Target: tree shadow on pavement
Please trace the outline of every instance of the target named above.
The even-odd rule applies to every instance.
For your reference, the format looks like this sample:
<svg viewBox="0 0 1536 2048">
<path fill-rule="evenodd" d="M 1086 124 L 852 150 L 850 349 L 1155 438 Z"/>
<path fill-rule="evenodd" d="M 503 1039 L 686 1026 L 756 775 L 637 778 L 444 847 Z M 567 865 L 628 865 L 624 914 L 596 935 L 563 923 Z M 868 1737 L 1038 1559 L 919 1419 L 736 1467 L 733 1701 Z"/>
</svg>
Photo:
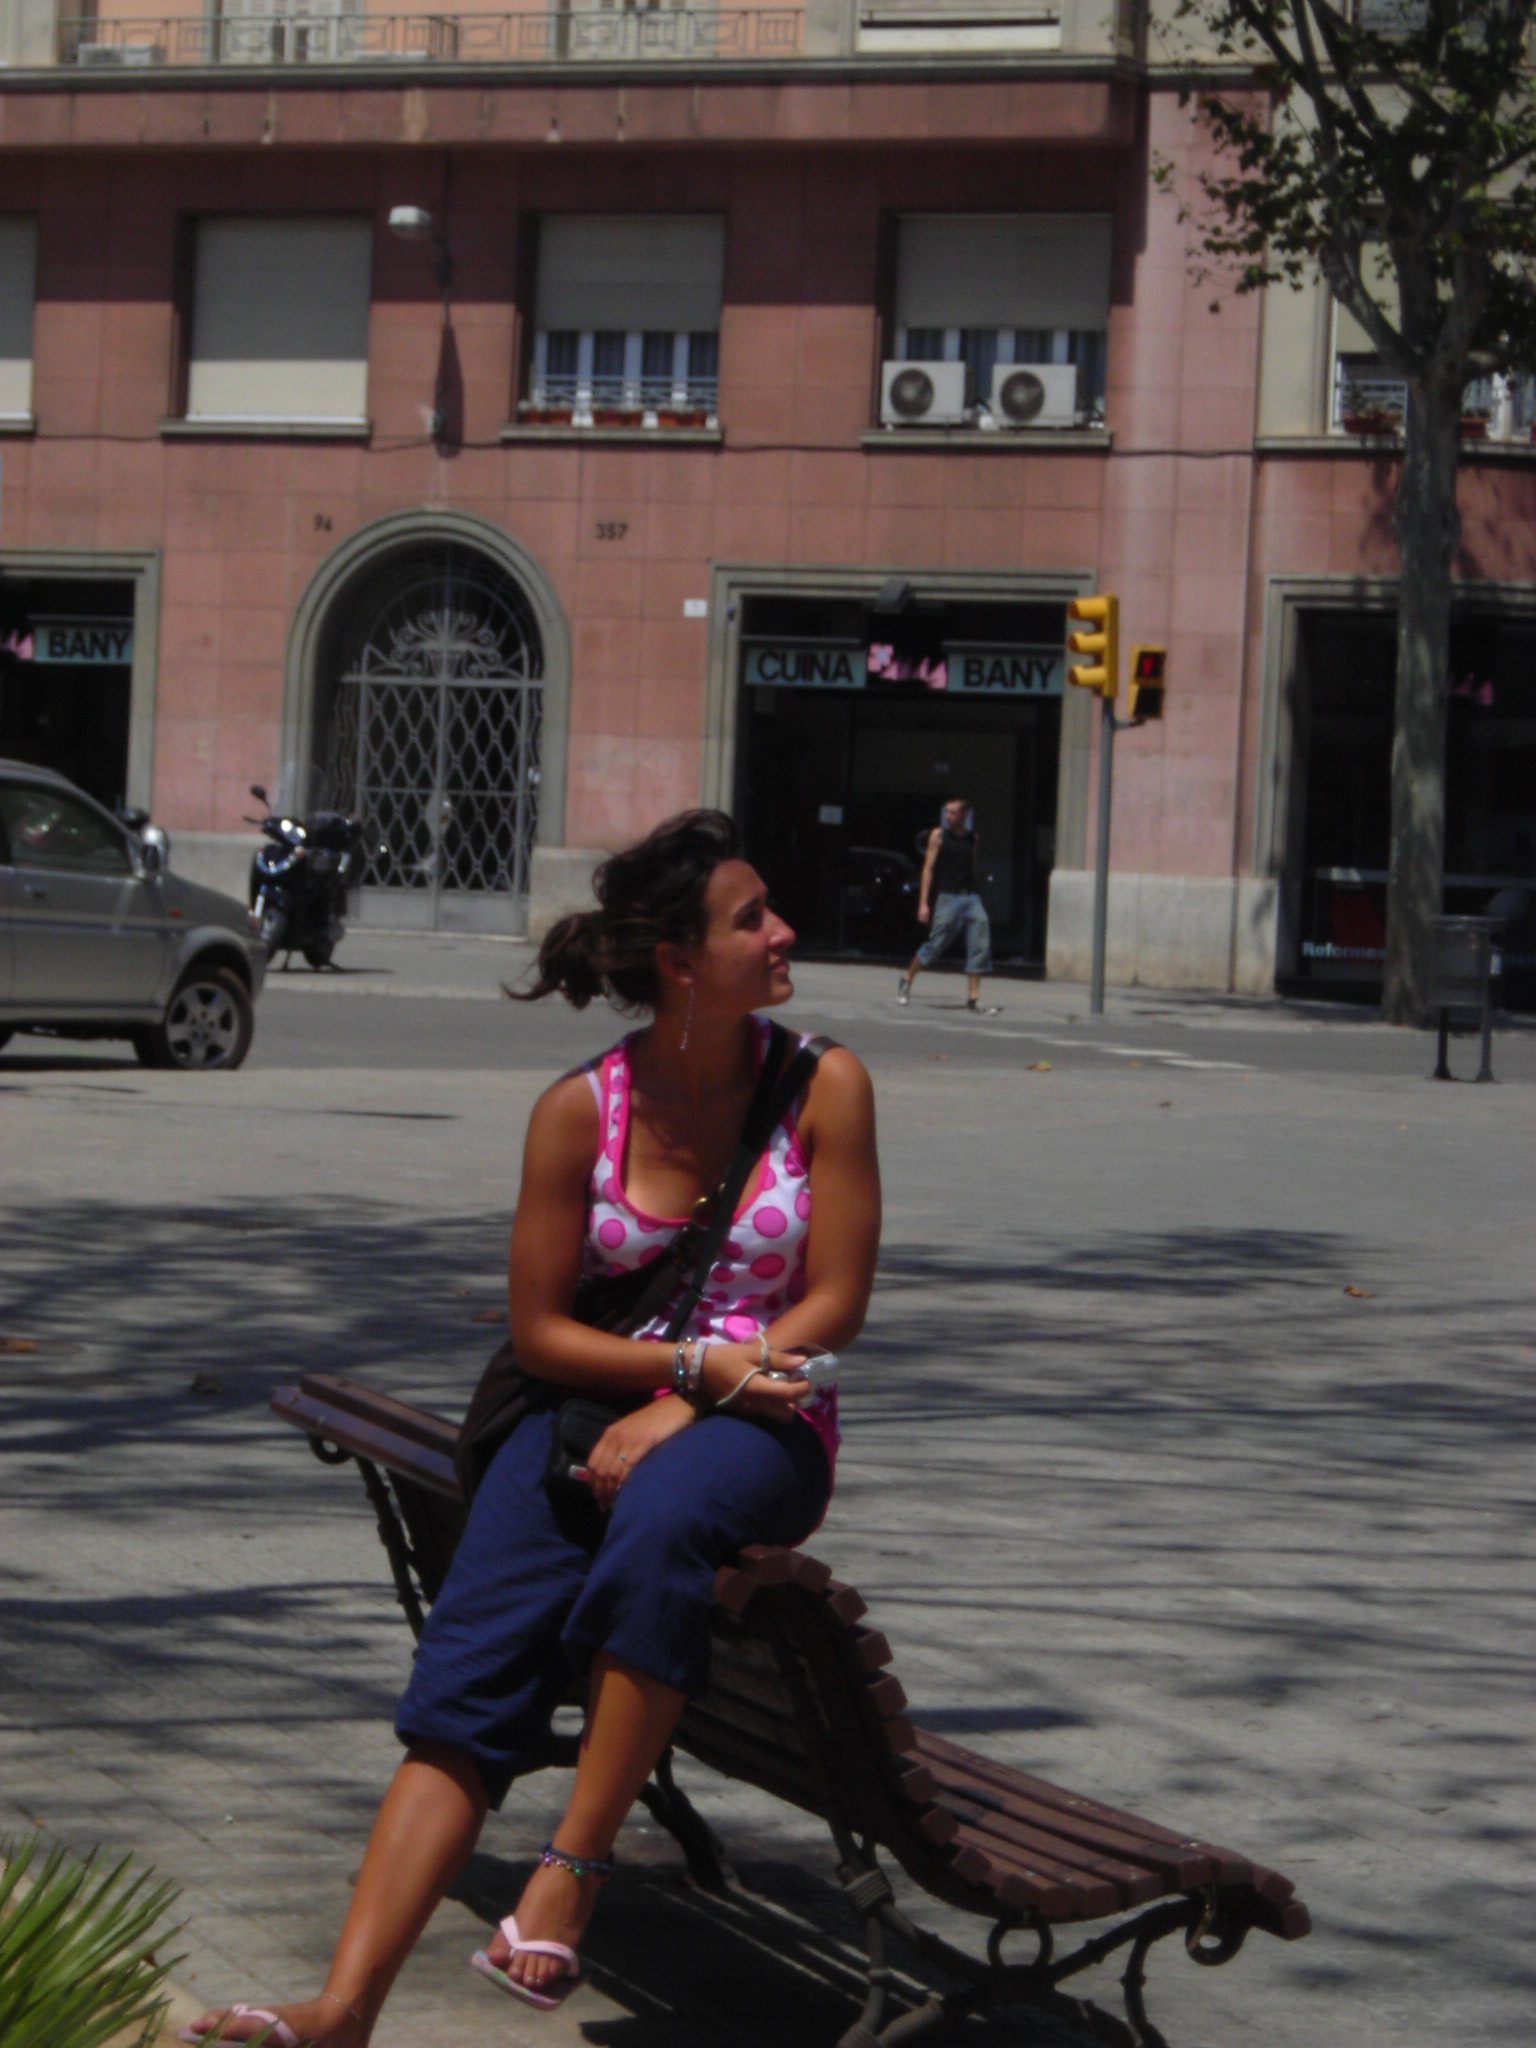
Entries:
<svg viewBox="0 0 1536 2048">
<path fill-rule="evenodd" d="M 1508 1619 L 1536 1411 L 1523 1295 L 1457 1296 L 1412 1250 L 1322 1230 L 1164 1229 L 1090 1235 L 1001 1220 L 954 1255 L 913 1240 L 887 1242 L 871 1320 L 841 1388 L 847 1433 L 835 1529 L 809 1546 L 858 1583 L 891 1639 L 916 1715 L 1055 1777 L 1054 1756 L 1086 1763 L 1083 1788 L 1170 1821 L 1196 1823 L 1281 1866 L 1302 1842 L 1326 1901 L 1331 1859 L 1354 1871 L 1385 1828 L 1396 1841 L 1392 1903 L 1337 1884 L 1330 1935 L 1267 1967 L 1292 1987 L 1341 1968 L 1355 1987 L 1381 1983 L 1370 1958 L 1404 1943 L 1414 1966 L 1517 1996 L 1526 1977 L 1521 1918 L 1496 1884 L 1483 1883 L 1472 1936 L 1445 1872 L 1487 1868 L 1493 1829 L 1520 1807 L 1524 1764 L 1506 1729 L 1526 1650 Z M 284 1811 L 326 1810 L 335 1830 L 365 1827 L 387 1741 L 338 1761 L 333 1732 L 384 1723 L 409 1652 L 356 1477 L 324 1472 L 266 1406 L 273 1388 L 312 1368 L 354 1374 L 454 1416 L 499 1340 L 507 1221 L 502 1211 L 419 1217 L 404 1202 L 242 1201 L 200 1211 L 123 1196 L 8 1212 L 1 1335 L 33 1340 L 35 1351 L 0 1355 L 0 1441 L 15 1528 L 58 1531 L 57 1549 L 14 1550 L 0 1616 L 0 1710 L 64 1764 L 99 1737 L 113 1751 L 120 1839 L 185 1756 L 216 1760 L 256 1839 L 266 1823 L 275 1734 L 291 1784 Z M 699 1931 L 675 1873 L 636 1876 L 636 1913 L 594 1923 L 591 1965 L 632 2018 L 589 2036 L 618 2048 L 693 2047 L 682 2020 L 698 1995 L 717 2001 L 697 2037 L 743 2039 L 741 2011 L 773 2015 L 771 2038 L 835 2039 L 850 2010 L 832 1968 L 833 2022 L 793 1949 Z M 806 1876 L 813 1929 L 835 1928 L 836 1890 Z M 763 1858 L 763 1890 L 800 1883 L 793 1865 Z"/>
</svg>

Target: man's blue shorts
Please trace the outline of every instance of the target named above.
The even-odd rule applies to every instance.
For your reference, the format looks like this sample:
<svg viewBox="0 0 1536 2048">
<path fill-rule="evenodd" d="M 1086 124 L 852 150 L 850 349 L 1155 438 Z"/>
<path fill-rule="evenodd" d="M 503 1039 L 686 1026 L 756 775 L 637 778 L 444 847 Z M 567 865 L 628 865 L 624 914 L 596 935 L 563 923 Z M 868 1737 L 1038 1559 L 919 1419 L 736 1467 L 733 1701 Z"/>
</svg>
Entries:
<svg viewBox="0 0 1536 2048">
<path fill-rule="evenodd" d="M 396 1714 L 400 1740 L 444 1742 L 473 1756 L 494 1808 L 535 1749 L 572 1677 L 600 1649 L 639 1671 L 692 1696 L 704 1691 L 709 1675 L 709 1608 L 715 1572 L 748 1544 L 794 1545 L 811 1533 L 824 1513 L 832 1486 L 827 1454 L 814 1430 L 800 1420 L 781 1426 L 729 1415 L 706 1417 L 663 1442 L 632 1469 L 595 1549 L 564 1530 L 543 1484 L 554 1421 L 553 1410 L 527 1415 L 492 1462 L 475 1496 L 467 1527 L 421 1637 L 411 1678 Z"/>
<path fill-rule="evenodd" d="M 929 936 L 916 955 L 920 964 L 927 969 L 946 951 L 963 926 L 966 940 L 966 973 L 974 975 L 990 974 L 993 966 L 989 918 L 980 896 L 974 892 L 940 893 L 933 908 Z"/>
</svg>

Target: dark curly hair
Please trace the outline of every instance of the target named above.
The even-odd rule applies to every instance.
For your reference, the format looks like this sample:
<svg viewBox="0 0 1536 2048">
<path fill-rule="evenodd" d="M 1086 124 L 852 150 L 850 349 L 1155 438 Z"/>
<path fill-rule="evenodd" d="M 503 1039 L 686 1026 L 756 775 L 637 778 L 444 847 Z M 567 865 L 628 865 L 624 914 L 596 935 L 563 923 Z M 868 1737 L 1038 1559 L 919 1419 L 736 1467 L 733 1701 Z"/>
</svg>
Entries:
<svg viewBox="0 0 1536 2048">
<path fill-rule="evenodd" d="M 602 993 L 623 1010 L 655 1009 L 659 994 L 655 952 L 660 944 L 695 945 L 703 939 L 706 929 L 705 892 L 715 868 L 740 853 L 740 838 L 734 822 L 722 811 L 701 809 L 684 812 L 663 822 L 635 846 L 612 855 L 597 868 L 593 885 L 598 908 L 565 916 L 552 927 L 539 948 L 537 982 L 525 991 L 506 990 L 514 999 L 533 1001 L 559 991 L 578 1010 Z"/>
</svg>

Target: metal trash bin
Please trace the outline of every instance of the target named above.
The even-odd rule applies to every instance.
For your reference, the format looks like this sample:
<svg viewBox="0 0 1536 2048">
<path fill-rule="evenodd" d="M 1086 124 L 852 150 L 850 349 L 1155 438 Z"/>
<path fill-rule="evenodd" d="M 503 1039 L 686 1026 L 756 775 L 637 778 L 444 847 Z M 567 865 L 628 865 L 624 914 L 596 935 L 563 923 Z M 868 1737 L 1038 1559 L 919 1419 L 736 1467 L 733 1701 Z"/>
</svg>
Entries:
<svg viewBox="0 0 1536 2048">
<path fill-rule="evenodd" d="M 1446 1081 L 1453 1079 L 1448 1062 L 1448 1039 L 1453 1012 L 1478 1018 L 1481 1030 L 1481 1062 L 1476 1081 L 1491 1082 L 1492 981 L 1496 958 L 1493 947 L 1494 920 L 1488 917 L 1441 915 L 1433 920 L 1431 1006 L 1438 1014 L 1439 1023 L 1437 1064 L 1432 1077 Z"/>
</svg>

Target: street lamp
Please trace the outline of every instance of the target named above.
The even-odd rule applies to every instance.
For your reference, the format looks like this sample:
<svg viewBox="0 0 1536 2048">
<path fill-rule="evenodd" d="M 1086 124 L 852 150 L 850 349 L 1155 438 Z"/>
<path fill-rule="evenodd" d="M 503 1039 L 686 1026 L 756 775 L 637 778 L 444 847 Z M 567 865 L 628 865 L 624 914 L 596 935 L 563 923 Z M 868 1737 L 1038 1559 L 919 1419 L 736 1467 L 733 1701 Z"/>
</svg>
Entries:
<svg viewBox="0 0 1536 2048">
<path fill-rule="evenodd" d="M 409 242 L 429 242 L 434 246 L 436 278 L 440 289 L 446 294 L 451 281 L 452 259 L 446 236 L 437 226 L 429 210 L 415 205 L 398 205 L 390 210 L 388 221 L 390 231 L 399 239 Z"/>
</svg>

